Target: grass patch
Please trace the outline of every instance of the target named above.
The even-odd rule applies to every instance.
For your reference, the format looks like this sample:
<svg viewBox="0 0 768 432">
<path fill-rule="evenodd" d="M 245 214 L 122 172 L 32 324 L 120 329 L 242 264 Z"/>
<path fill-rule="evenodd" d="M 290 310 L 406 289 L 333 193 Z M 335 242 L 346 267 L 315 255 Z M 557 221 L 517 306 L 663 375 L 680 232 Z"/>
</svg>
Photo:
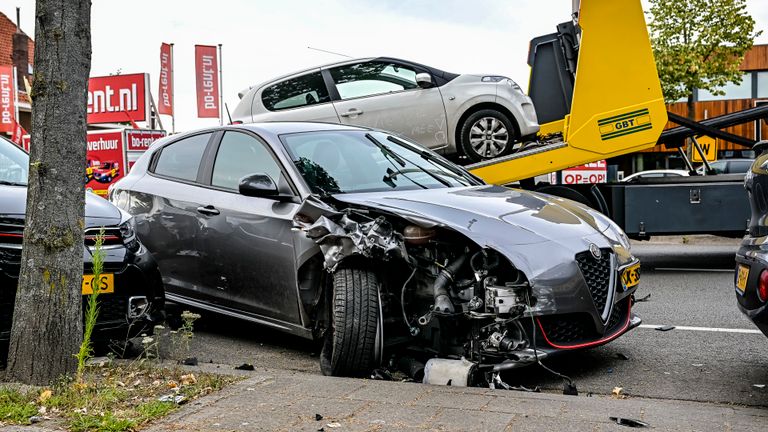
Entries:
<svg viewBox="0 0 768 432">
<path fill-rule="evenodd" d="M 77 432 L 99 431 L 112 432 L 134 431 L 151 421 L 167 415 L 179 407 L 175 401 L 158 401 L 161 396 L 182 397 L 183 403 L 214 392 L 235 381 L 237 377 L 205 373 L 195 373 L 178 368 L 170 369 L 145 365 L 93 367 L 85 371 L 82 381 L 65 381 L 51 387 L 25 393 L 9 388 L 0 388 L 0 426 L 8 424 L 30 424 L 30 417 L 35 416 Z"/>
</svg>

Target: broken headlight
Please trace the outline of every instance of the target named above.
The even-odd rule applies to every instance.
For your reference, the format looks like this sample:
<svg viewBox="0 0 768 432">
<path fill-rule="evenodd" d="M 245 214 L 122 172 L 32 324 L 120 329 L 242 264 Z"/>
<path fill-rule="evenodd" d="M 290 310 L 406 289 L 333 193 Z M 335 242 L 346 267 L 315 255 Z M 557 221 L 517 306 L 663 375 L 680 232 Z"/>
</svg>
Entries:
<svg viewBox="0 0 768 432">
<path fill-rule="evenodd" d="M 137 252 L 140 248 L 140 244 L 136 235 L 136 227 L 135 220 L 130 215 L 127 219 L 118 226 L 122 240 L 125 245 L 127 249 L 133 252 Z"/>
</svg>

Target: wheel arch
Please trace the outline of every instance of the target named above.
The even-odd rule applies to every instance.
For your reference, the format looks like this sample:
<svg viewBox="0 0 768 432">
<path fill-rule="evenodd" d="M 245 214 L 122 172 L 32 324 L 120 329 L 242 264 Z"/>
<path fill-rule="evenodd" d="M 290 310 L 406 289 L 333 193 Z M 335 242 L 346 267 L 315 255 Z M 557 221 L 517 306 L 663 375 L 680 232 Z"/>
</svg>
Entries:
<svg viewBox="0 0 768 432">
<path fill-rule="evenodd" d="M 461 133 L 463 123 L 473 114 L 484 109 L 490 109 L 498 111 L 506 115 L 512 124 L 515 130 L 515 134 L 520 138 L 520 127 L 516 117 L 508 108 L 503 105 L 496 102 L 480 102 L 469 107 L 463 112 L 456 123 L 454 124 L 452 137 L 453 137 L 457 152 L 463 155 L 465 154 L 461 143 Z"/>
</svg>

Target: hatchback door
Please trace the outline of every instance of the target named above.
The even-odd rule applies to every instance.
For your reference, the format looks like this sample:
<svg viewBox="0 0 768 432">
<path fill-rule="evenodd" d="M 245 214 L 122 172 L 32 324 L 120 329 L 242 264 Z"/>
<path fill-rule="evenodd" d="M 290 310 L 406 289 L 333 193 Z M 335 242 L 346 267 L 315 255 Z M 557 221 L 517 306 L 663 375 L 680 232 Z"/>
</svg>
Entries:
<svg viewBox="0 0 768 432">
<path fill-rule="evenodd" d="M 253 103 L 253 121 L 313 121 L 337 123 L 339 119 L 330 98 L 328 89 L 319 69 L 317 70 L 271 84 L 256 94 Z"/>
<path fill-rule="evenodd" d="M 412 67 L 389 61 L 370 61 L 331 68 L 325 73 L 329 73 L 335 85 L 339 100 L 333 102 L 342 124 L 365 126 L 391 131 L 404 135 L 429 148 L 437 149 L 447 145 L 447 127 L 445 109 L 439 88 L 435 87 L 423 89 L 417 85 L 416 78 L 417 71 Z"/>
<path fill-rule="evenodd" d="M 268 174 L 285 194 L 292 194 L 292 188 L 288 183 L 279 163 L 266 143 L 250 133 L 243 131 L 226 131 L 217 147 L 211 153 L 216 156 L 210 169 L 210 189 L 215 192 L 206 203 L 210 212 L 205 221 L 206 234 L 204 248 L 208 261 L 202 265 L 206 273 L 218 275 L 218 282 L 215 287 L 216 294 L 226 300 L 226 305 L 237 310 L 295 324 L 300 322 L 292 230 L 292 218 L 299 204 L 266 198 L 243 196 L 238 191 L 239 182 L 243 177 L 254 174 Z"/>
</svg>

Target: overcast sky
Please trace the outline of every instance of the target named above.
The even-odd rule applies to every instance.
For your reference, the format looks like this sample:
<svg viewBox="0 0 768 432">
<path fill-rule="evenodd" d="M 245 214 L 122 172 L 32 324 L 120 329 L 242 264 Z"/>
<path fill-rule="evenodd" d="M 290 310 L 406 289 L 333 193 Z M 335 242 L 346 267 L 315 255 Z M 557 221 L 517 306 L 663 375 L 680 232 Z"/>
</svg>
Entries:
<svg viewBox="0 0 768 432">
<path fill-rule="evenodd" d="M 180 131 L 219 124 L 215 119 L 196 119 L 194 56 L 194 44 L 223 44 L 223 100 L 233 110 L 238 101 L 237 93 L 243 89 L 284 73 L 344 59 L 339 56 L 311 50 L 309 46 L 357 57 L 376 56 L 400 57 L 457 73 L 482 72 L 509 76 L 527 88 L 529 70 L 526 61 L 529 40 L 533 37 L 553 32 L 556 24 L 568 20 L 571 12 L 571 0 L 358 0 L 354 1 L 328 0 L 221 0 L 217 1 L 177 0 L 134 0 L 127 2 L 92 0 L 92 76 L 108 75 L 116 72 L 129 73 L 146 72 L 150 74 L 152 94 L 157 98 L 160 43 L 175 43 L 176 130 Z M 15 7 L 21 7 L 21 27 L 30 37 L 34 35 L 34 0 L 2 0 L 0 10 L 15 21 Z M 756 43 L 768 43 L 768 0 L 747 0 L 749 10 L 763 34 Z M 164 125 L 170 130 L 170 118 L 163 116 Z"/>
</svg>

